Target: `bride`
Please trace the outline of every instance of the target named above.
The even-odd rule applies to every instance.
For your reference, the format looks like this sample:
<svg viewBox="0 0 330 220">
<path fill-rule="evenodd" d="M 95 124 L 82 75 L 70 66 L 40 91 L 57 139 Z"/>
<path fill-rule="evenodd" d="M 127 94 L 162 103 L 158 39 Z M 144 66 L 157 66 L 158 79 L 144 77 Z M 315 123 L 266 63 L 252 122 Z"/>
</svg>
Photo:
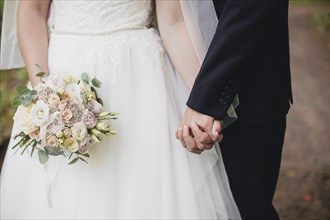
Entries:
<svg viewBox="0 0 330 220">
<path fill-rule="evenodd" d="M 21 156 L 15 155 L 13 150 L 14 140 L 10 142 L 1 174 L 1 219 L 44 219 L 48 218 L 87 219 L 133 219 L 239 219 L 240 215 L 232 197 L 218 146 L 200 155 L 193 154 L 181 147 L 174 134 L 180 121 L 186 97 L 198 72 L 207 47 L 207 35 L 197 35 L 210 32 L 197 25 L 193 1 L 171 1 L 155 0 L 85 1 L 38 0 L 33 1 L 21 1 L 17 10 L 17 22 L 18 44 L 32 85 L 36 85 L 40 80 L 34 76 L 37 70 L 33 64 L 40 64 L 48 74 L 70 73 L 78 77 L 83 71 L 88 73 L 93 77 L 97 77 L 104 85 L 99 91 L 99 96 L 103 98 L 105 109 L 110 109 L 120 113 L 120 118 L 111 125 L 119 133 L 92 148 L 89 163 L 78 163 L 69 167 L 65 158 L 51 158 L 46 165 L 40 165 L 36 158 L 30 158 L 28 154 Z M 155 12 L 157 16 L 159 31 L 151 25 Z M 213 1 L 203 1 L 204 6 L 211 6 Z M 13 135 L 18 132 L 14 124 Z M 8 1 L 7 5 L 16 3 Z M 50 25 L 47 29 L 47 18 Z"/>
</svg>

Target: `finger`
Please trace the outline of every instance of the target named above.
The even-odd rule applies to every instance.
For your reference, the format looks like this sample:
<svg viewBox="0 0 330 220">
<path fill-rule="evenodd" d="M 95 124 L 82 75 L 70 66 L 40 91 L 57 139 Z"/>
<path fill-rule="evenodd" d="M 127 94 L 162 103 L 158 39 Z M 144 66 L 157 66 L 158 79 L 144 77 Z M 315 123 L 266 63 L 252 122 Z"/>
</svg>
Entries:
<svg viewBox="0 0 330 220">
<path fill-rule="evenodd" d="M 194 139 L 191 135 L 188 127 L 186 126 L 184 126 L 183 129 L 183 137 L 186 144 L 187 148 L 191 150 L 196 150 L 197 148 L 198 150 L 197 145 Z"/>
<path fill-rule="evenodd" d="M 183 132 L 184 140 L 187 146 L 187 149 L 191 152 L 196 154 L 200 154 L 204 151 L 198 148 L 193 136 L 190 133 L 190 131 L 188 127 L 186 125 L 183 129 Z"/>
<path fill-rule="evenodd" d="M 222 125 L 220 120 L 215 120 L 213 124 L 212 130 L 212 134 L 215 136 L 219 136 L 219 135 L 221 132 Z"/>
<path fill-rule="evenodd" d="M 200 155 L 203 151 L 204 150 L 194 150 L 189 152 Z"/>
<path fill-rule="evenodd" d="M 222 133 L 221 135 L 220 133 L 219 138 L 217 142 L 222 142 L 224 137 Z"/>
<path fill-rule="evenodd" d="M 212 148 L 213 144 L 213 142 L 211 138 L 207 133 L 202 131 L 195 122 L 193 122 L 191 123 L 192 131 L 193 132 L 195 139 L 196 144 L 197 142 L 197 147 L 201 150 L 208 150 Z"/>
<path fill-rule="evenodd" d="M 186 144 L 183 137 L 183 129 L 180 127 L 178 131 L 178 137 L 180 141 L 182 146 L 186 148 Z"/>
</svg>

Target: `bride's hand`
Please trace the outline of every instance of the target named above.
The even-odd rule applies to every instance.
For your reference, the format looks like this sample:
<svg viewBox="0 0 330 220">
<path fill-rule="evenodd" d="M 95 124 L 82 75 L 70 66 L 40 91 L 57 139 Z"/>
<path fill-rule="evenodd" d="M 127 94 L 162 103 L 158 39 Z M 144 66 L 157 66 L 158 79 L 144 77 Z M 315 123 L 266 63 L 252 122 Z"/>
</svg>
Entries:
<svg viewBox="0 0 330 220">
<path fill-rule="evenodd" d="M 186 148 L 191 152 L 198 154 L 202 153 L 204 150 L 208 150 L 212 148 L 215 142 L 221 142 L 223 138 L 223 134 L 220 134 L 222 125 L 222 122 L 211 117 L 195 111 L 189 108 L 187 108 L 181 123 L 180 127 L 176 133 L 176 137 L 181 141 L 182 146 Z"/>
</svg>

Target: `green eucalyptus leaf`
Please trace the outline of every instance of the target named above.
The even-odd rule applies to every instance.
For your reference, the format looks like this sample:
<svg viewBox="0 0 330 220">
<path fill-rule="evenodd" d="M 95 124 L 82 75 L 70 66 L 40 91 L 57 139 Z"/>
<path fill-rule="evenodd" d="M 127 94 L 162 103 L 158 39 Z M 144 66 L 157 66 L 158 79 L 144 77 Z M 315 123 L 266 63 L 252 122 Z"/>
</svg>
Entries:
<svg viewBox="0 0 330 220">
<path fill-rule="evenodd" d="M 96 90 L 92 85 L 91 87 L 91 91 L 94 92 L 96 97 L 98 97 L 98 94 Z"/>
<path fill-rule="evenodd" d="M 27 94 L 28 95 L 22 95 L 20 98 L 21 104 L 25 107 L 29 106 L 32 102 L 33 101 L 33 97 L 31 95 Z"/>
<path fill-rule="evenodd" d="M 19 94 L 22 94 L 28 91 L 31 91 L 26 87 L 28 86 L 23 85 L 19 85 L 19 87 L 18 85 L 16 89 Z"/>
<path fill-rule="evenodd" d="M 17 107 L 21 104 L 21 101 L 20 96 L 16 96 L 13 100 L 12 103 L 12 107 L 16 108 Z"/>
<path fill-rule="evenodd" d="M 42 164 L 44 164 L 48 161 L 49 157 L 48 153 L 47 152 L 43 150 L 39 150 L 38 153 L 39 158 L 39 162 Z"/>
<path fill-rule="evenodd" d="M 35 90 L 30 90 L 29 94 L 32 95 L 37 95 L 37 91 Z"/>
<path fill-rule="evenodd" d="M 97 98 L 97 100 L 102 106 L 103 104 L 103 100 L 101 98 Z"/>
<path fill-rule="evenodd" d="M 98 79 L 94 78 L 93 77 L 92 82 L 93 86 L 97 88 L 100 88 L 102 84 Z"/>
<path fill-rule="evenodd" d="M 88 158 L 91 156 L 87 153 L 82 155 L 86 157 Z"/>
<path fill-rule="evenodd" d="M 81 74 L 81 78 L 85 83 L 89 84 L 89 78 L 88 74 L 84 72 L 84 73 Z"/>
<path fill-rule="evenodd" d="M 79 158 L 78 157 L 74 159 L 67 165 L 71 165 L 77 162 Z"/>
<path fill-rule="evenodd" d="M 62 151 L 57 147 L 46 146 L 45 149 L 45 150 L 49 155 L 56 156 L 62 155 Z"/>
<path fill-rule="evenodd" d="M 35 90 L 30 90 L 29 94 L 32 100 L 36 99 L 37 97 L 37 91 Z"/>
<path fill-rule="evenodd" d="M 79 158 L 80 160 L 86 163 L 88 163 L 86 160 L 80 157 Z"/>
<path fill-rule="evenodd" d="M 30 157 L 32 157 L 34 152 L 36 148 L 37 147 L 33 147 L 31 153 L 30 152 Z"/>
<path fill-rule="evenodd" d="M 42 77 L 47 73 L 43 72 L 39 72 L 35 75 L 38 77 Z"/>
</svg>

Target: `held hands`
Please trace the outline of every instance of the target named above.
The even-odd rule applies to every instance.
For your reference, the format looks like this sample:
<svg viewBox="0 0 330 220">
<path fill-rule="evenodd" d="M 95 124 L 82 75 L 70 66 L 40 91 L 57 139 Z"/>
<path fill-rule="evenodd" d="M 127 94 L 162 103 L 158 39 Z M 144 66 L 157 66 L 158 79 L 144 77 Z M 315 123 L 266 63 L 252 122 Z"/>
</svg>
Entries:
<svg viewBox="0 0 330 220">
<path fill-rule="evenodd" d="M 213 146 L 215 142 L 222 142 L 223 136 L 221 133 L 222 126 L 222 122 L 211 117 L 195 111 L 193 109 L 187 108 L 184 115 L 179 128 L 176 133 L 176 138 L 180 140 L 183 147 L 187 148 L 191 152 L 197 154 L 201 154 L 205 150 L 210 150 Z"/>
</svg>

